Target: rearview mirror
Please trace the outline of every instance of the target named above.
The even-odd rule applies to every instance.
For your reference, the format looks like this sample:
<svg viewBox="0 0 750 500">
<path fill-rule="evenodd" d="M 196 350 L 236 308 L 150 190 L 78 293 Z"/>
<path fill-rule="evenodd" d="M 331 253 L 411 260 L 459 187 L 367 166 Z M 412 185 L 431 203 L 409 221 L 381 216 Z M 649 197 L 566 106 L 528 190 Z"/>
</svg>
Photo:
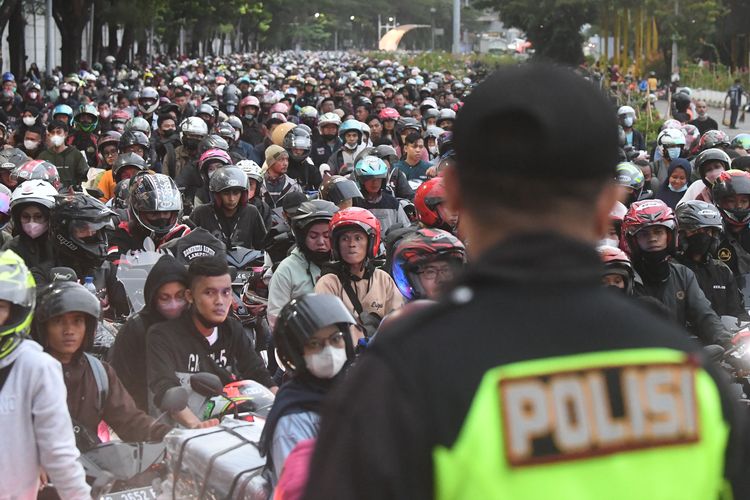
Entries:
<svg viewBox="0 0 750 500">
<path fill-rule="evenodd" d="M 223 385 L 219 377 L 214 374 L 208 373 L 198 373 L 190 376 L 190 384 L 192 389 L 199 394 L 207 397 L 211 397 L 223 394 Z"/>
<path fill-rule="evenodd" d="M 171 413 L 180 411 L 187 407 L 189 395 L 188 391 L 184 387 L 178 386 L 180 387 L 172 387 L 166 391 L 161 401 L 160 408 L 162 411 Z"/>
</svg>

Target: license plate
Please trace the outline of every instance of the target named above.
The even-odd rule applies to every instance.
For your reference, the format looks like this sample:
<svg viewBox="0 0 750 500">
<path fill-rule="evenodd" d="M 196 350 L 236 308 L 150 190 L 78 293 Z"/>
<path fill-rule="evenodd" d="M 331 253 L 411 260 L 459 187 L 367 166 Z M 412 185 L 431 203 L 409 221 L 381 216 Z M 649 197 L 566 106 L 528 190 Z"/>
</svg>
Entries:
<svg viewBox="0 0 750 500">
<path fill-rule="evenodd" d="M 157 494 L 151 486 L 146 486 L 148 487 L 139 488 L 118 492 L 110 493 L 102 496 L 100 500 L 157 500 Z"/>
</svg>

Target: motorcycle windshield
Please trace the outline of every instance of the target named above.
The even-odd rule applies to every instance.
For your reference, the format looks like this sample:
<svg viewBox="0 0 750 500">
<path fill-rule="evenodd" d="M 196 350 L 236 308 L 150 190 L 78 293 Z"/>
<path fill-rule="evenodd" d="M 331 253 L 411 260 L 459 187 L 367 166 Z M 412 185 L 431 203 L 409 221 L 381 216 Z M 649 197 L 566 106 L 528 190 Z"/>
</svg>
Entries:
<svg viewBox="0 0 750 500">
<path fill-rule="evenodd" d="M 144 289 L 146 280 L 151 269 L 164 254 L 151 250 L 145 250 L 143 251 L 133 251 L 122 255 L 118 264 L 116 276 L 118 280 L 122 283 L 127 295 L 131 310 L 131 314 L 137 313 L 145 306 Z"/>
</svg>

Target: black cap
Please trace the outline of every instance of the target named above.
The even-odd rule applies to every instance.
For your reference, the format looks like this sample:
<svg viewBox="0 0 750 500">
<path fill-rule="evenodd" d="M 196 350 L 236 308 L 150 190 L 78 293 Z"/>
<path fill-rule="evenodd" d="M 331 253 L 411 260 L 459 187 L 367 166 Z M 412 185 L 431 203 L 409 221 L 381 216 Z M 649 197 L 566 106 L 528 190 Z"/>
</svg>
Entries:
<svg viewBox="0 0 750 500">
<path fill-rule="evenodd" d="M 295 215 L 297 210 L 301 204 L 307 200 L 307 196 L 301 192 L 293 191 L 284 196 L 282 203 L 282 207 L 284 211 L 290 216 Z"/>
<path fill-rule="evenodd" d="M 559 181 L 612 178 L 618 161 L 618 126 L 616 115 L 607 99 L 598 89 L 570 69 L 549 64 L 534 63 L 505 67 L 492 74 L 471 92 L 458 114 L 454 129 L 454 140 L 460 179 L 475 178 L 494 185 L 508 176 Z"/>
<path fill-rule="evenodd" d="M 48 124 L 47 129 L 48 132 L 51 132 L 56 129 L 61 129 L 65 131 L 67 134 L 69 131 L 69 127 L 65 122 L 58 120 L 53 120 Z"/>
</svg>

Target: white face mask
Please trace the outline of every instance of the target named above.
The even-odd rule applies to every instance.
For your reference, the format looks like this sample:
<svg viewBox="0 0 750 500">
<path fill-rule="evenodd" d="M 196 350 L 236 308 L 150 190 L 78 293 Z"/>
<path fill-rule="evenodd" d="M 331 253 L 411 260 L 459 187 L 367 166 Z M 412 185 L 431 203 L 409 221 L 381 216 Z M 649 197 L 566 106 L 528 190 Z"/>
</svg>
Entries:
<svg viewBox="0 0 750 500">
<path fill-rule="evenodd" d="M 615 239 L 608 238 L 604 238 L 599 241 L 599 246 L 609 246 L 617 248 L 619 247 L 619 241 Z"/>
<path fill-rule="evenodd" d="M 706 179 L 710 184 L 714 184 L 714 183 L 724 170 L 719 168 L 716 168 L 706 173 L 705 177 Z"/>
<path fill-rule="evenodd" d="M 669 147 L 671 148 L 667 148 L 668 156 L 670 160 L 674 160 L 676 159 L 680 156 L 682 149 L 681 147 Z"/>
<path fill-rule="evenodd" d="M 321 379 L 330 379 L 339 373 L 347 359 L 345 348 L 336 348 L 328 344 L 320 353 L 305 355 L 304 357 L 307 369 L 313 375 Z"/>
<path fill-rule="evenodd" d="M 34 150 L 39 146 L 39 142 L 28 140 L 24 140 L 24 148 L 27 150 Z"/>
<path fill-rule="evenodd" d="M 104 119 L 108 119 L 111 114 L 110 110 L 109 109 L 105 109 L 100 112 L 100 116 Z"/>
<path fill-rule="evenodd" d="M 433 146 L 429 146 L 428 149 L 431 154 L 436 154 L 440 151 L 439 150 L 437 145 Z"/>
<path fill-rule="evenodd" d="M 69 92 L 61 92 L 60 94 L 61 98 L 66 99 L 69 97 Z"/>
<path fill-rule="evenodd" d="M 23 120 L 24 125 L 28 126 L 28 127 L 32 126 L 36 123 L 36 119 L 33 117 L 23 117 L 22 122 Z"/>
<path fill-rule="evenodd" d="M 633 117 L 629 116 L 625 116 L 627 117 L 623 118 L 623 125 L 626 127 L 632 127 L 634 121 Z"/>
<path fill-rule="evenodd" d="M 36 100 L 36 99 L 38 96 L 39 95 L 35 92 L 29 92 L 28 95 L 29 99 L 32 100 Z"/>
<path fill-rule="evenodd" d="M 32 239 L 36 239 L 47 231 L 48 227 L 48 222 L 41 223 L 30 222 L 26 223 L 22 223 L 22 228 L 25 234 Z"/>
<path fill-rule="evenodd" d="M 50 137 L 50 142 L 53 147 L 58 147 L 64 144 L 64 137 L 59 135 L 53 135 L 51 136 Z"/>
</svg>

